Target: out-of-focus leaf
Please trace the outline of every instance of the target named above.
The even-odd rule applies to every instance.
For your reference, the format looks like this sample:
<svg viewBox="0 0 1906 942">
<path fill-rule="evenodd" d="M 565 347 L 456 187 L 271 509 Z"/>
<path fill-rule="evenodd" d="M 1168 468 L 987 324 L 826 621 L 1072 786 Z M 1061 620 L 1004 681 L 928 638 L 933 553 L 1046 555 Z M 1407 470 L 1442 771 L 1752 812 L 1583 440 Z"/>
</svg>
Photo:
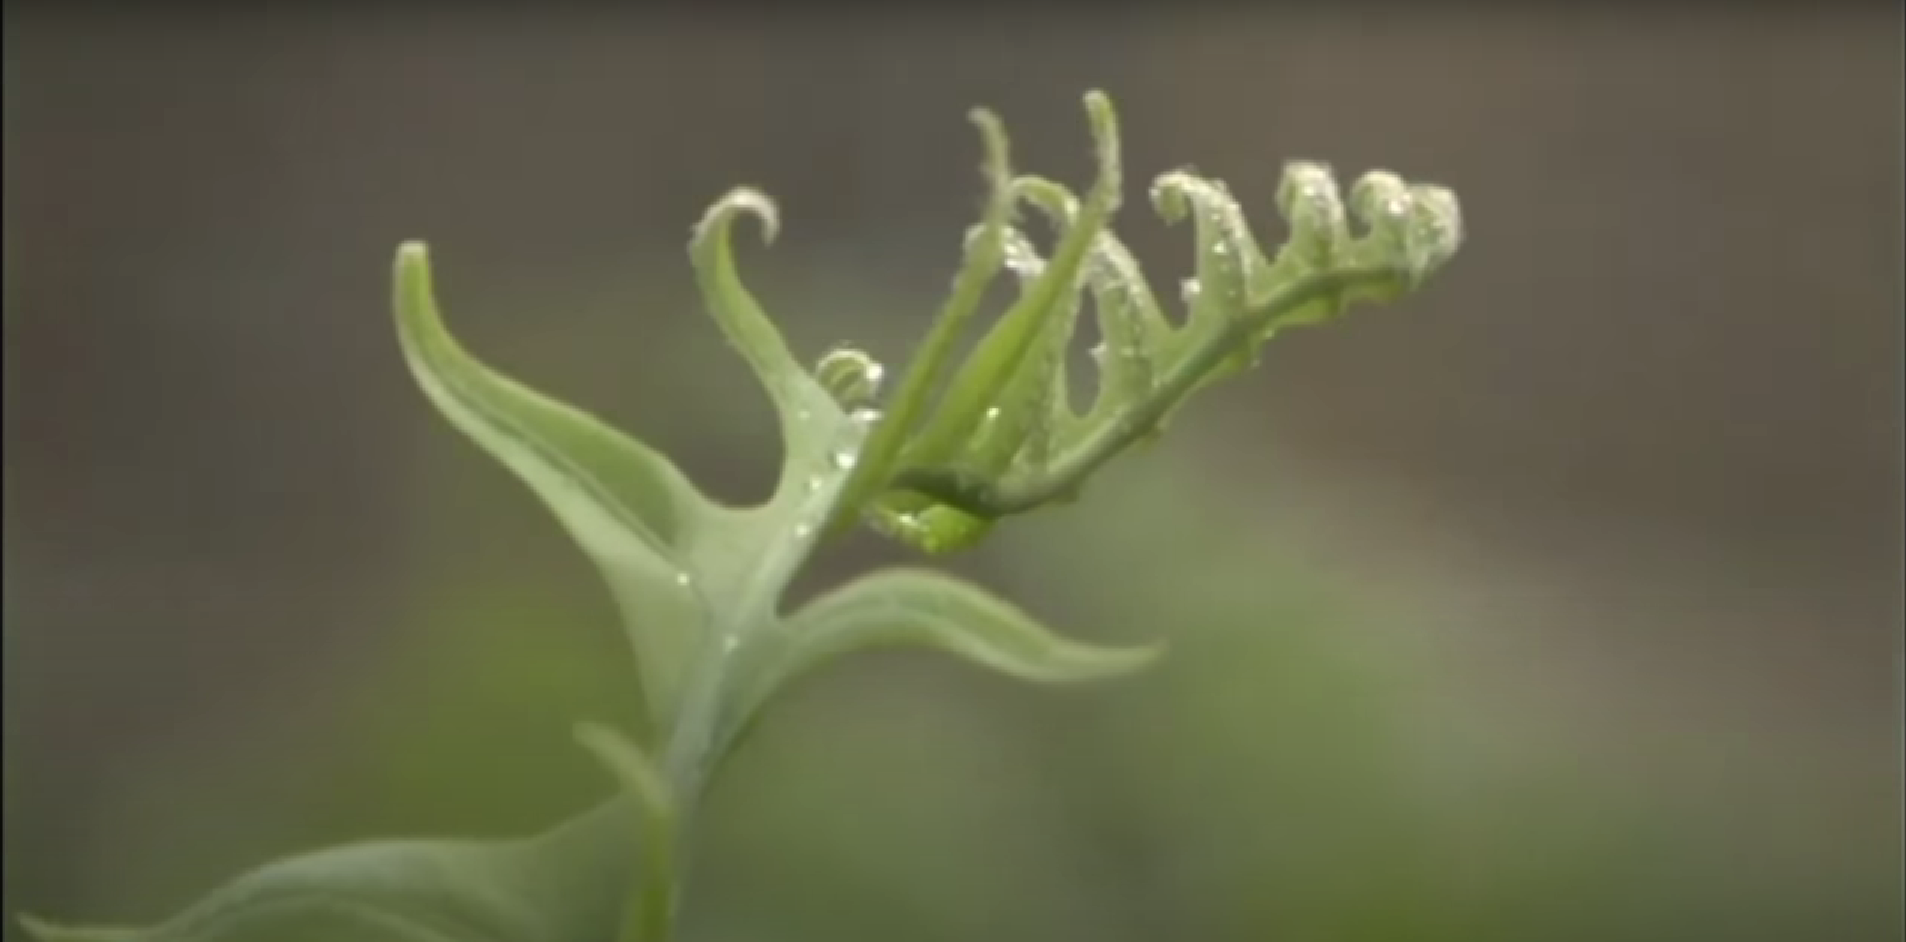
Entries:
<svg viewBox="0 0 1906 942">
<path fill-rule="evenodd" d="M 57 926 L 29 916 L 20 916 L 18 921 L 22 929 L 36 942 L 133 942 L 139 930 L 119 928 L 79 927 Z"/>
<path fill-rule="evenodd" d="M 640 815 L 641 832 L 632 836 L 648 851 L 630 905 L 623 916 L 620 942 L 666 942 L 674 919 L 675 895 L 672 883 L 675 810 L 667 780 L 642 751 L 614 728 L 586 722 L 575 729 L 575 738 L 611 771 Z"/>
<path fill-rule="evenodd" d="M 608 803 L 538 837 L 517 841 L 389 841 L 342 847 L 270 863 L 238 878 L 162 924 L 148 929 L 62 929 L 34 921 L 22 921 L 39 942 L 600 942 L 614 938 L 625 905 L 637 841 L 630 839 L 630 806 L 620 801 Z"/>
</svg>

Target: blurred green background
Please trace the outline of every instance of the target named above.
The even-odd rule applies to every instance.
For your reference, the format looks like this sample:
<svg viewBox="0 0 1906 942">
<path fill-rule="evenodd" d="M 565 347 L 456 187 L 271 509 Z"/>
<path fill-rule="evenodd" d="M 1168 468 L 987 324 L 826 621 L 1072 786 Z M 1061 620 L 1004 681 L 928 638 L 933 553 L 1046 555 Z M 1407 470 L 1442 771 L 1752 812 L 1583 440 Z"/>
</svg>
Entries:
<svg viewBox="0 0 1906 942">
<path fill-rule="evenodd" d="M 1020 521 L 955 566 L 1081 638 L 1170 638 L 1171 659 L 1132 682 L 1058 690 L 1025 688 L 925 653 L 852 658 L 791 692 L 729 768 L 696 862 L 687 938 L 709 942 L 1231 942 L 1335 940 L 1900 940 L 1901 11 L 1886 4 L 1761 8 L 1629 5 L 1594 14 L 1461 5 L 955 13 L 415 9 L 274 15 L 44 6 L 5 13 L 5 907 L 92 921 L 149 921 L 264 858 L 356 837 L 530 831 L 600 798 L 609 786 L 566 733 L 572 719 L 625 715 L 630 669 L 596 576 L 527 492 L 434 416 L 402 368 L 386 308 L 388 257 L 400 238 L 429 238 L 450 322 L 491 363 L 634 429 L 724 497 L 764 493 L 776 455 L 766 403 L 697 307 L 683 250 L 689 224 L 731 184 L 756 184 L 779 198 L 787 227 L 775 248 L 743 247 L 745 272 L 804 352 L 851 340 L 897 361 L 929 322 L 982 193 L 968 106 L 1001 110 L 1021 168 L 1080 182 L 1089 164 L 1079 93 L 1103 86 L 1122 108 L 1131 191 L 1121 227 L 1161 287 L 1189 273 L 1189 234 L 1160 225 L 1136 195 L 1151 175 L 1188 163 L 1229 181 L 1267 233 L 1282 160 L 1327 159 L 1346 178 L 1379 165 L 1459 191 L 1472 238 L 1424 295 L 1274 343 L 1259 370 L 1209 393 L 1155 450 L 1119 464 L 1077 506 Z M 858 536 L 817 560 L 804 592 L 905 553 Z"/>
</svg>

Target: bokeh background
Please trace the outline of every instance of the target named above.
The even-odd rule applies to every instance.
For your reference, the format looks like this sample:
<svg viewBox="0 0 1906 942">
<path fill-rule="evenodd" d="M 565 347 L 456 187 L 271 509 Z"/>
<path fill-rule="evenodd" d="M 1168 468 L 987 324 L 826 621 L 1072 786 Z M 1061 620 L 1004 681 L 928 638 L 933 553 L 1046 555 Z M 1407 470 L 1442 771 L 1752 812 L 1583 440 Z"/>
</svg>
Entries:
<svg viewBox="0 0 1906 942">
<path fill-rule="evenodd" d="M 1901 940 L 1901 12 L 1881 3 L 1808 7 L 1423 5 L 885 12 L 398 9 L 271 14 L 8 7 L 5 25 L 5 907 L 88 921 L 146 922 L 271 856 L 363 836 L 529 832 L 591 803 L 610 787 L 566 733 L 572 719 L 624 715 L 630 669 L 596 577 L 528 493 L 433 414 L 401 366 L 386 305 L 389 254 L 400 238 L 428 237 L 451 325 L 492 364 L 632 428 L 727 498 L 763 494 L 776 451 L 764 400 L 697 307 L 683 248 L 701 208 L 737 182 L 774 193 L 787 226 L 775 247 L 743 246 L 745 272 L 804 352 L 851 340 L 897 361 L 929 322 L 982 193 L 968 106 L 1001 110 L 1022 168 L 1081 183 L 1089 164 L 1079 93 L 1103 86 L 1121 106 L 1132 192 L 1120 226 L 1161 286 L 1189 274 L 1189 236 L 1152 217 L 1137 188 L 1185 163 L 1228 180 L 1269 234 L 1281 161 L 1323 158 L 1346 177 L 1379 166 L 1456 188 L 1472 235 L 1458 261 L 1423 295 L 1278 341 L 1254 373 L 1208 393 L 1157 449 L 1109 471 L 1076 507 L 1028 517 L 955 565 L 1081 638 L 1172 640 L 1169 662 L 1131 682 L 1060 690 L 1026 688 L 924 652 L 851 658 L 788 695 L 714 795 L 689 907 L 689 939 L 714 942 L 1504 940 Z M 905 553 L 856 537 L 816 562 L 809 589 Z"/>
</svg>

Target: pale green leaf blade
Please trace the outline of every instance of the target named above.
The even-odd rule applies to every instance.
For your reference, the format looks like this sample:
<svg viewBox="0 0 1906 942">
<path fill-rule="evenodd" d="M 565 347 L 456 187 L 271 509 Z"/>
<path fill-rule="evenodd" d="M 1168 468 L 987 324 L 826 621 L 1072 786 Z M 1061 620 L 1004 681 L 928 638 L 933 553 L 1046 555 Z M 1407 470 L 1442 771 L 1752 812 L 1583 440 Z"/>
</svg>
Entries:
<svg viewBox="0 0 1906 942">
<path fill-rule="evenodd" d="M 869 647 L 915 645 L 936 648 L 1012 677 L 1039 683 L 1080 682 L 1114 677 L 1142 669 L 1162 654 L 1162 644 L 1116 647 L 1071 640 L 1058 634 L 1021 609 L 968 581 L 930 570 L 898 566 L 871 573 L 815 599 L 790 618 L 782 632 L 787 647 L 776 670 L 765 676 L 756 696 L 761 698 L 790 679 L 842 654 Z"/>
<path fill-rule="evenodd" d="M 691 646 L 697 628 L 696 601 L 682 584 L 685 545 L 719 513 L 667 457 L 579 410 L 537 392 L 490 369 L 467 352 L 442 323 L 425 246 L 407 242 L 397 253 L 394 298 L 402 349 L 412 372 L 428 397 L 451 423 L 513 472 L 540 497 L 605 576 L 621 609 L 647 683 L 651 708 L 660 707 L 665 683 Z"/>
<path fill-rule="evenodd" d="M 539 838 L 519 841 L 388 841 L 341 847 L 276 861 L 238 877 L 161 924 L 147 929 L 80 930 L 55 928 L 33 920 L 28 929 L 43 942 L 602 942 L 615 938 L 639 842 L 630 832 L 626 804 L 618 801 L 581 816 Z"/>
<path fill-rule="evenodd" d="M 773 401 L 786 453 L 776 495 L 784 496 L 804 481 L 835 439 L 843 414 L 837 402 L 793 354 L 781 332 L 740 278 L 733 251 L 732 230 L 737 216 L 752 215 L 760 222 L 764 242 L 772 242 L 779 229 L 777 209 L 768 197 L 752 189 L 737 188 L 711 206 L 697 226 L 689 249 L 705 306 L 730 342 L 744 358 Z"/>
<path fill-rule="evenodd" d="M 21 928 L 33 942 L 135 942 L 141 929 L 60 926 L 26 915 L 16 918 Z"/>
</svg>

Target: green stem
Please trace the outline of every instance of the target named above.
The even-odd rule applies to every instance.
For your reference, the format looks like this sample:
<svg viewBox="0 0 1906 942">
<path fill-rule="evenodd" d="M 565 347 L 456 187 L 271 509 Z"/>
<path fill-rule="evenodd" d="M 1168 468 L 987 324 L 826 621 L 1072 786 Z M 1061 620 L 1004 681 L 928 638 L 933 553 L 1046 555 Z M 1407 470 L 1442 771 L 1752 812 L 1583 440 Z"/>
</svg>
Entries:
<svg viewBox="0 0 1906 942">
<path fill-rule="evenodd" d="M 672 800 L 673 822 L 668 839 L 670 868 L 664 881 L 665 902 L 647 940 L 669 942 L 674 920 L 685 887 L 696 813 L 702 795 L 732 741 L 732 714 L 725 709 L 736 654 L 750 647 L 744 639 L 756 638 L 774 626 L 776 599 L 821 534 L 797 522 L 775 535 L 744 574 L 733 592 L 722 596 L 728 603 L 719 605 L 690 667 L 663 755 L 661 774 Z M 844 480 L 808 499 L 822 505 L 832 501 Z M 811 519 L 806 507 L 797 505 L 793 520 Z"/>
<path fill-rule="evenodd" d="M 667 844 L 666 857 L 669 867 L 664 878 L 649 881 L 646 886 L 648 933 L 645 942 L 668 942 L 672 938 L 674 917 L 684 894 L 696 812 L 709 764 L 708 745 L 713 738 L 723 682 L 722 659 L 718 650 L 705 653 L 690 678 L 677 725 L 665 756 L 663 772 L 675 802 L 673 828 L 660 843 Z"/>
</svg>

